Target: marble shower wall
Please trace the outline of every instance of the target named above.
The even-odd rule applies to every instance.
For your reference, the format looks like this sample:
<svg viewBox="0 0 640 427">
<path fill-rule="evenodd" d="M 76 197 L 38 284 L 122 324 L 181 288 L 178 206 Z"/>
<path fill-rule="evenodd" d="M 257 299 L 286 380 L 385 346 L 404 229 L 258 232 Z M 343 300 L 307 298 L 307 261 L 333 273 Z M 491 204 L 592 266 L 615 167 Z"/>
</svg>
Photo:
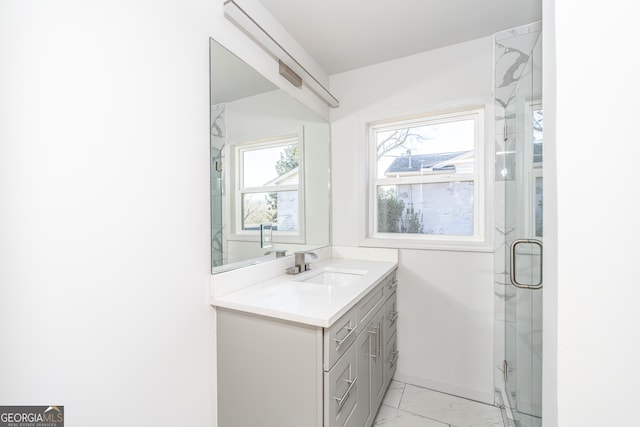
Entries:
<svg viewBox="0 0 640 427">
<path fill-rule="evenodd" d="M 516 180 L 515 162 L 516 158 L 516 116 L 515 89 L 525 69 L 533 48 L 542 30 L 542 23 L 538 22 L 498 33 L 494 35 L 495 85 L 495 151 L 495 223 L 496 231 L 494 268 L 495 315 L 494 319 L 495 339 L 495 354 L 494 381 L 496 388 L 504 390 L 503 363 L 505 359 L 505 329 L 509 326 L 507 320 L 516 317 L 505 315 L 506 301 L 515 297 L 515 288 L 508 285 L 508 255 L 505 241 L 516 233 L 515 211 L 506 212 L 515 207 L 506 205 L 505 195 L 508 190 L 515 190 Z"/>
<path fill-rule="evenodd" d="M 540 35 L 542 28 L 541 22 L 532 24 L 498 33 L 494 36 L 495 44 L 494 50 L 495 66 L 495 85 L 496 143 L 496 181 L 514 180 L 515 150 L 515 122 L 516 116 L 515 89 L 525 69 L 533 48 Z"/>
</svg>

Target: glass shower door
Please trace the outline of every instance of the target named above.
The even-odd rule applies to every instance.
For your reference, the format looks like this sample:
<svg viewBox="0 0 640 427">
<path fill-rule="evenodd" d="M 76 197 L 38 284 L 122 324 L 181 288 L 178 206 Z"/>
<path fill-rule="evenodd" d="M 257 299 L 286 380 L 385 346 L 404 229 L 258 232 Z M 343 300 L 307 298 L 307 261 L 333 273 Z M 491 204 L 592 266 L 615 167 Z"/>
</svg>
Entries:
<svg viewBox="0 0 640 427">
<path fill-rule="evenodd" d="M 505 264 L 509 275 L 506 288 L 505 323 L 505 386 L 513 416 L 520 427 L 541 427 L 542 405 L 542 254 L 543 224 L 542 220 L 543 196 L 542 149 L 543 145 L 542 74 L 542 45 L 540 36 L 537 41 L 519 79 L 507 111 L 508 143 L 511 149 L 510 179 L 505 184 L 505 222 L 510 225 L 509 232 L 505 233 L 505 243 L 507 248 Z"/>
</svg>

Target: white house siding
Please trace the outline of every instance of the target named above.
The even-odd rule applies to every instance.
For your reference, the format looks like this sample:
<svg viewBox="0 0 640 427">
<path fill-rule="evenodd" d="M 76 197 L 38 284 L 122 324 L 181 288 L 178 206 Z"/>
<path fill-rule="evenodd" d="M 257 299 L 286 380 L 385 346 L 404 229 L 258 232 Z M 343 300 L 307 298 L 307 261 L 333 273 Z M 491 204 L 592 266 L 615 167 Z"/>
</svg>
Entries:
<svg viewBox="0 0 640 427">
<path fill-rule="evenodd" d="M 277 193 L 277 226 L 278 231 L 297 232 L 299 228 L 299 218 L 298 191 L 282 191 Z"/>
<path fill-rule="evenodd" d="M 440 183 L 405 185 L 398 185 L 397 190 L 397 197 L 405 203 L 405 213 L 402 219 L 406 219 L 407 210 L 411 209 L 422 218 L 423 229 L 422 233 L 436 235 L 471 236 L 474 232 L 474 187 L 472 182 L 454 182 L 450 183 Z"/>
</svg>

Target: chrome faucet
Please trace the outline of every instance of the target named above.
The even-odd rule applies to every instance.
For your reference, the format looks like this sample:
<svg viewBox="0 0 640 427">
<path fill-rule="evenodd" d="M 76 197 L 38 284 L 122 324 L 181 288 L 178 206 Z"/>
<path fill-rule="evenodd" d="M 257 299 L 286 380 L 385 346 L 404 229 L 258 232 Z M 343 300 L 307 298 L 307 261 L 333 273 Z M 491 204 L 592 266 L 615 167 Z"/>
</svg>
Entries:
<svg viewBox="0 0 640 427">
<path fill-rule="evenodd" d="M 286 272 L 289 274 L 296 274 L 304 272 L 310 270 L 310 264 L 306 260 L 306 254 L 311 255 L 312 259 L 316 259 L 317 255 L 313 252 L 309 251 L 296 251 L 295 254 L 295 263 L 293 267 L 287 268 Z"/>
</svg>

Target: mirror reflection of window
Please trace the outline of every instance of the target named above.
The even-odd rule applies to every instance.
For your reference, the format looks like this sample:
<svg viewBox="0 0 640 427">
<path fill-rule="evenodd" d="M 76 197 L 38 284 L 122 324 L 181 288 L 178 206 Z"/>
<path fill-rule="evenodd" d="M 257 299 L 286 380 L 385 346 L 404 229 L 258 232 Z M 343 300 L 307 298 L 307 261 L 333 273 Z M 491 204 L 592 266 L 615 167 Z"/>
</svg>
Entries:
<svg viewBox="0 0 640 427">
<path fill-rule="evenodd" d="M 300 214 L 299 191 L 302 179 L 299 162 L 301 149 L 297 136 L 288 136 L 265 142 L 260 142 L 244 144 L 238 149 L 240 184 L 238 194 L 241 206 L 239 211 L 241 230 L 245 231 L 260 230 L 260 224 L 271 223 L 274 232 L 298 233 L 300 228 Z"/>
</svg>

